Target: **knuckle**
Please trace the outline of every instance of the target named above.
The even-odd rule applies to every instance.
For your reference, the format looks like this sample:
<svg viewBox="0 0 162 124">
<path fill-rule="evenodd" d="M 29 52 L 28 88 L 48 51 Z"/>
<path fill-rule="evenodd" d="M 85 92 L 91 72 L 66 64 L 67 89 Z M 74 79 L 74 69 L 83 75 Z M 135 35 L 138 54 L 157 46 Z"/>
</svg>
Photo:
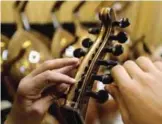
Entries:
<svg viewBox="0 0 162 124">
<path fill-rule="evenodd" d="M 45 73 L 45 76 L 51 75 L 51 71 L 50 70 L 46 70 L 48 71 L 45 71 L 44 75 Z"/>
<path fill-rule="evenodd" d="M 20 80 L 20 84 L 24 83 L 24 81 L 25 83 L 27 79 L 25 77 Z"/>
<path fill-rule="evenodd" d="M 33 106 L 32 108 L 32 112 L 37 115 L 40 116 L 44 114 L 44 113 L 40 107 L 38 106 Z"/>
<path fill-rule="evenodd" d="M 62 93 L 66 91 L 67 90 L 69 86 L 66 84 L 60 84 L 62 85 L 58 85 L 56 89 L 57 89 L 58 92 L 62 92 Z"/>
<path fill-rule="evenodd" d="M 111 73 L 113 77 L 114 76 L 119 73 L 121 72 L 119 71 L 123 69 L 123 66 L 121 65 L 117 65 L 111 69 Z"/>
<path fill-rule="evenodd" d="M 148 82 L 150 82 L 154 83 L 158 80 L 154 77 L 155 76 L 151 74 L 147 74 L 144 78 L 144 80 L 148 85 Z"/>
<path fill-rule="evenodd" d="M 128 115 L 124 115 L 123 114 L 122 119 L 124 123 L 125 124 L 130 124 L 130 117 Z"/>
<path fill-rule="evenodd" d="M 141 82 L 145 84 L 146 83 L 147 85 L 149 80 L 150 81 L 154 78 L 152 77 L 151 77 L 149 73 L 144 73 L 140 75 L 139 78 L 141 81 Z"/>
<path fill-rule="evenodd" d="M 155 62 L 154 63 L 154 64 L 161 65 L 162 67 L 162 62 L 161 61 L 157 61 Z"/>
<path fill-rule="evenodd" d="M 57 95 L 53 93 L 50 93 L 49 96 L 49 100 L 53 100 L 52 101 L 56 99 L 57 99 Z"/>
<path fill-rule="evenodd" d="M 136 92 L 140 90 L 140 86 L 138 84 L 136 80 L 132 80 L 129 84 L 125 85 L 122 85 L 120 88 L 121 91 L 127 93 L 125 94 L 132 93 Z"/>
<path fill-rule="evenodd" d="M 120 86 L 120 90 L 121 88 L 122 92 L 127 92 L 125 93 L 132 92 L 134 89 L 134 85 L 130 84 L 131 85 L 126 84 L 128 85 L 124 85 Z"/>
<path fill-rule="evenodd" d="M 63 58 L 64 59 L 57 58 L 53 61 L 59 61 L 65 59 Z"/>
<path fill-rule="evenodd" d="M 21 85 L 20 85 L 17 90 L 17 95 L 20 96 L 25 96 L 26 94 L 26 87 L 25 89 L 26 86 L 21 87 Z"/>
<path fill-rule="evenodd" d="M 50 60 L 48 60 L 44 62 L 43 65 L 44 67 L 48 67 L 52 65 L 52 61 Z"/>
<path fill-rule="evenodd" d="M 129 60 L 123 63 L 125 64 L 122 65 L 126 66 L 134 64 L 135 63 L 131 60 Z"/>
<path fill-rule="evenodd" d="M 138 61 L 148 60 L 148 57 L 142 56 L 138 58 L 135 60 Z"/>
<path fill-rule="evenodd" d="M 27 80 L 28 79 L 25 78 L 21 79 L 21 80 L 17 89 L 17 94 L 19 95 L 23 95 L 28 83 L 27 84 Z"/>
<path fill-rule="evenodd" d="M 52 74 L 53 73 L 49 70 L 48 70 L 44 72 L 44 77 L 46 80 L 50 80 L 50 78 Z"/>
<path fill-rule="evenodd" d="M 112 70 L 113 72 L 121 69 L 123 67 L 121 65 L 117 65 L 113 67 Z"/>
<path fill-rule="evenodd" d="M 140 74 L 139 78 L 143 80 L 146 80 L 147 81 L 150 76 L 149 73 L 143 72 L 144 73 Z"/>
<path fill-rule="evenodd" d="M 141 85 L 145 87 L 145 86 L 149 87 L 153 87 L 151 86 L 154 85 L 157 83 L 157 79 L 151 74 L 147 73 L 142 74 L 139 78 L 139 79 L 141 83 Z"/>
<path fill-rule="evenodd" d="M 24 92 L 23 89 L 18 87 L 17 91 L 17 95 L 21 95 L 25 93 Z"/>
</svg>

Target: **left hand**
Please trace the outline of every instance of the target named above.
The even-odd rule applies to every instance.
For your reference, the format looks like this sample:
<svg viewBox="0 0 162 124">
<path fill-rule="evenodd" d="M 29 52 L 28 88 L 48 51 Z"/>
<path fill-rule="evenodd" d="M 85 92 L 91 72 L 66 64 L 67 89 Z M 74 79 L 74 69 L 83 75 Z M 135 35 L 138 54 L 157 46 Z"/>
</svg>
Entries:
<svg viewBox="0 0 162 124">
<path fill-rule="evenodd" d="M 59 97 L 59 94 L 63 93 L 67 90 L 68 86 L 74 84 L 76 80 L 69 76 L 68 75 L 72 70 L 78 66 L 79 62 L 79 60 L 75 58 L 67 58 L 65 59 L 60 59 L 50 60 L 45 62 L 27 76 L 21 80 L 20 84 L 19 84 L 15 100 L 13 106 L 9 115 L 6 120 L 5 124 L 40 124 L 42 121 L 50 106 L 54 101 L 54 97 L 55 98 Z M 43 95 L 44 91 L 46 91 L 46 89 L 51 87 L 53 88 L 52 92 L 48 93 L 48 90 L 46 95 Z"/>
</svg>

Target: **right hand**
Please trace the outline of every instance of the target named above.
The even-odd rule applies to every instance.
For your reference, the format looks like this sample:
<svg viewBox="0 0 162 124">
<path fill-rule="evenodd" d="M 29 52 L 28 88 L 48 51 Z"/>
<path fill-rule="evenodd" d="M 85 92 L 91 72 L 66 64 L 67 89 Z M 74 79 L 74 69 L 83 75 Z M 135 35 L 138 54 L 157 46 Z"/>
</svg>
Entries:
<svg viewBox="0 0 162 124">
<path fill-rule="evenodd" d="M 9 115 L 6 120 L 5 124 L 40 124 L 42 121 L 50 106 L 54 101 L 54 97 L 58 97 L 59 94 L 63 93 L 67 90 L 68 86 L 74 84 L 76 80 L 67 75 L 75 68 L 79 65 L 79 60 L 76 58 L 66 58 L 64 59 L 60 59 L 50 60 L 45 62 L 27 76 L 21 80 L 20 84 L 19 84 L 15 100 L 13 106 Z M 49 87 L 52 87 L 52 91 L 54 92 L 48 94 L 48 90 L 46 95 L 41 94 Z"/>
<path fill-rule="evenodd" d="M 123 66 L 119 65 L 113 67 L 112 71 L 112 75 L 115 81 L 114 80 L 115 83 L 105 87 L 112 95 L 119 106 L 119 108 L 121 112 L 122 118 L 125 123 L 126 124 L 161 124 L 162 122 L 162 62 L 155 62 L 153 63 L 149 58 L 145 57 L 141 57 L 136 60 L 136 62 L 130 61 L 130 60 L 125 62 Z"/>
</svg>

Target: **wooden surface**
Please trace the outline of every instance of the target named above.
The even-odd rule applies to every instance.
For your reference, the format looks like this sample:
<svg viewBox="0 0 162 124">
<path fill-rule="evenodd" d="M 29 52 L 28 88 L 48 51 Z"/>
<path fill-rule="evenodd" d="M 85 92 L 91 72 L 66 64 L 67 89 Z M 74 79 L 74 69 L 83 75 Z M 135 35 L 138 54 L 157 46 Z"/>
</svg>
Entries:
<svg viewBox="0 0 162 124">
<path fill-rule="evenodd" d="M 162 11 L 162 1 L 157 2 L 149 1 L 150 2 L 146 1 L 141 2 L 137 1 L 133 1 L 126 11 L 122 14 L 123 17 L 127 17 L 129 18 L 131 22 L 131 26 L 129 27 L 131 34 L 132 38 L 135 39 L 141 36 L 142 35 L 146 35 L 146 41 L 150 43 L 148 44 L 155 45 L 162 43 L 162 15 L 161 17 Z M 26 8 L 26 12 L 30 22 L 33 23 L 47 23 L 51 22 L 51 20 L 50 11 L 55 2 L 51 1 L 30 1 L 27 6 Z M 90 22 L 94 22 L 97 20 L 96 15 L 96 7 L 101 3 L 98 1 L 89 1 L 82 7 L 84 8 L 80 10 L 80 17 L 81 21 Z M 72 22 L 72 11 L 75 6 L 80 2 L 78 1 L 69 1 L 65 3 L 64 3 L 62 7 L 58 14 L 57 13 L 59 21 L 64 22 Z M 1 4 L 1 22 L 4 23 L 13 23 L 14 21 L 13 11 L 12 4 L 13 6 L 13 1 L 2 1 Z"/>
</svg>

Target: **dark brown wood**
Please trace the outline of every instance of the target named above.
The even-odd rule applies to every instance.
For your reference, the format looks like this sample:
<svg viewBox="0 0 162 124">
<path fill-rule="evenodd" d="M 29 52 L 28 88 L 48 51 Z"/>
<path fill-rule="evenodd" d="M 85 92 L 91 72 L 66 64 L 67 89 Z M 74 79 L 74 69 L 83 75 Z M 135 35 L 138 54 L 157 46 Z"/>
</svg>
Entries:
<svg viewBox="0 0 162 124">
<path fill-rule="evenodd" d="M 104 52 L 103 51 L 104 48 L 113 46 L 113 43 L 111 39 L 108 38 L 114 34 L 114 28 L 112 25 L 113 22 L 117 20 L 115 20 L 115 15 L 112 9 L 107 8 L 103 8 L 100 13 L 99 16 L 102 23 L 101 29 L 100 32 L 97 37 L 96 41 L 95 41 L 85 57 L 83 57 L 82 62 L 75 77 L 75 78 L 78 82 L 71 87 L 67 96 L 66 102 L 65 104 L 65 108 L 69 108 L 75 112 L 76 110 L 80 115 L 80 119 L 81 117 L 84 121 L 86 117 L 87 107 L 89 101 L 89 97 L 86 96 L 86 92 L 87 90 L 91 91 L 93 87 L 94 81 L 92 78 L 93 73 L 97 73 L 100 67 L 101 66 L 97 64 L 97 60 L 101 60 L 105 57 L 106 53 Z"/>
</svg>

